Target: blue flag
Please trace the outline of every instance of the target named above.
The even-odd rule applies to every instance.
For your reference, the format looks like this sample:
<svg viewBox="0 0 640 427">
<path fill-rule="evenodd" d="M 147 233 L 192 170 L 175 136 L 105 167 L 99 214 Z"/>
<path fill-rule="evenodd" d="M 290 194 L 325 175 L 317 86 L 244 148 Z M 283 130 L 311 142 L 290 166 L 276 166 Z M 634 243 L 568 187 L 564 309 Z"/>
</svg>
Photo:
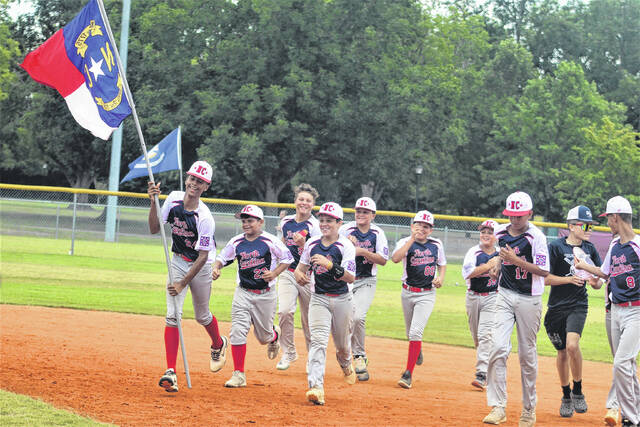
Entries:
<svg viewBox="0 0 640 427">
<path fill-rule="evenodd" d="M 178 149 L 179 141 L 179 127 L 170 133 L 160 142 L 147 152 L 152 171 L 155 174 L 161 172 L 172 170 L 177 170 L 181 169 L 180 160 L 180 154 Z M 125 182 L 138 177 L 148 176 L 147 166 L 143 155 L 138 158 L 129 164 L 129 173 L 122 179 L 121 183 Z"/>
</svg>

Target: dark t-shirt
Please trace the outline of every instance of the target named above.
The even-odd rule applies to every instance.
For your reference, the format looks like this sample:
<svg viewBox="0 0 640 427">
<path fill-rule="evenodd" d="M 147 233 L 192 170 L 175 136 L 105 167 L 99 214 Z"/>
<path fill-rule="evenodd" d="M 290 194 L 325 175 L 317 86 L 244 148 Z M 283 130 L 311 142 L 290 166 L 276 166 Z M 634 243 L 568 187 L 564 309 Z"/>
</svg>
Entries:
<svg viewBox="0 0 640 427">
<path fill-rule="evenodd" d="M 549 244 L 550 268 L 550 273 L 562 277 L 575 275 L 574 258 L 573 250 L 574 246 L 567 243 L 567 237 L 563 237 L 555 240 Z M 577 306 L 588 307 L 588 299 L 586 286 L 578 286 L 571 284 L 562 284 L 564 285 L 551 286 L 548 302 L 549 309 L 564 308 L 569 308 Z M 583 241 L 579 247 L 590 257 L 596 266 L 601 266 L 601 259 L 594 245 L 587 241 Z"/>
</svg>

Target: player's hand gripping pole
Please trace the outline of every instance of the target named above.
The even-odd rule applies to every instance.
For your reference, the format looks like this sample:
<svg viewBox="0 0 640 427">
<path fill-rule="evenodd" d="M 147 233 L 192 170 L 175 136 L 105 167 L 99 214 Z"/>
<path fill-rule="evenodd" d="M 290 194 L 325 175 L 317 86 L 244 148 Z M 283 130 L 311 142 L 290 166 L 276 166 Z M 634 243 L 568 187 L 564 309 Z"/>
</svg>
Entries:
<svg viewBox="0 0 640 427">
<path fill-rule="evenodd" d="M 137 113 L 130 89 L 125 74 L 125 69 L 122 64 L 118 50 L 109 23 L 102 0 L 97 0 L 101 15 L 105 24 L 105 28 L 114 50 L 115 56 L 123 82 L 124 90 L 130 105 L 146 164 L 150 181 L 155 184 L 154 179 Z M 192 388 L 186 352 L 184 344 L 181 323 L 181 318 L 176 301 L 176 296 L 172 297 L 179 335 L 179 339 L 184 365 L 187 384 L 188 388 Z M 165 232 L 162 220 L 159 199 L 156 194 L 154 199 L 160 227 L 162 242 L 165 254 L 165 258 L 168 270 L 169 282 L 173 283 L 170 257 L 167 245 Z"/>
</svg>

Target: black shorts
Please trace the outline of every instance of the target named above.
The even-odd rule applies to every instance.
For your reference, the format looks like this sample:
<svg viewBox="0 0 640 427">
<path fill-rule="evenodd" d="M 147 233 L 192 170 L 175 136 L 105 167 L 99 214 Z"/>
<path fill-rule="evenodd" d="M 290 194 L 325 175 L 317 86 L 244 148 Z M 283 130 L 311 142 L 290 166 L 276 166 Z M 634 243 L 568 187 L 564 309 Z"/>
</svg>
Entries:
<svg viewBox="0 0 640 427">
<path fill-rule="evenodd" d="M 588 310 L 587 307 L 581 306 L 569 309 L 549 309 L 546 314 L 544 320 L 544 325 L 550 340 L 556 350 L 564 350 L 566 347 L 566 338 L 567 332 L 573 332 L 581 335 L 585 324 Z"/>
</svg>

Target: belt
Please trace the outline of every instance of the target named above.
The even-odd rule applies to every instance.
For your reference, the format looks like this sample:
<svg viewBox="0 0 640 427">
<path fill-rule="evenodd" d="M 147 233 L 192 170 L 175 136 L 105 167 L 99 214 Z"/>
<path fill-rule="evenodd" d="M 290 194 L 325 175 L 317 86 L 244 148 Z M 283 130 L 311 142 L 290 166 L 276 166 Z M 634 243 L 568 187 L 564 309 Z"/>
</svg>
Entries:
<svg viewBox="0 0 640 427">
<path fill-rule="evenodd" d="M 620 303 L 614 303 L 615 305 L 620 306 L 626 307 L 631 306 L 640 306 L 640 300 L 636 300 L 632 301 L 627 301 Z"/>
<path fill-rule="evenodd" d="M 402 286 L 403 288 L 408 290 L 412 292 L 426 292 L 431 291 L 433 290 L 433 286 L 432 288 L 426 288 L 412 287 L 407 285 L 403 283 Z"/>
<path fill-rule="evenodd" d="M 319 294 L 321 295 L 333 297 L 338 297 L 343 295 L 345 294 L 336 294 L 330 293 L 326 293 L 324 294 Z"/>
<path fill-rule="evenodd" d="M 468 292 L 475 295 L 482 296 L 487 296 L 492 294 L 497 293 L 497 289 L 496 291 L 486 292 L 478 292 L 470 290 L 466 291 Z"/>
<path fill-rule="evenodd" d="M 180 257 L 184 260 L 188 262 L 194 262 L 194 261 L 182 254 L 179 254 Z"/>
<path fill-rule="evenodd" d="M 241 287 L 245 290 L 252 293 L 260 295 L 268 292 L 272 290 L 271 286 L 264 289 L 252 289 L 244 287 Z"/>
</svg>

